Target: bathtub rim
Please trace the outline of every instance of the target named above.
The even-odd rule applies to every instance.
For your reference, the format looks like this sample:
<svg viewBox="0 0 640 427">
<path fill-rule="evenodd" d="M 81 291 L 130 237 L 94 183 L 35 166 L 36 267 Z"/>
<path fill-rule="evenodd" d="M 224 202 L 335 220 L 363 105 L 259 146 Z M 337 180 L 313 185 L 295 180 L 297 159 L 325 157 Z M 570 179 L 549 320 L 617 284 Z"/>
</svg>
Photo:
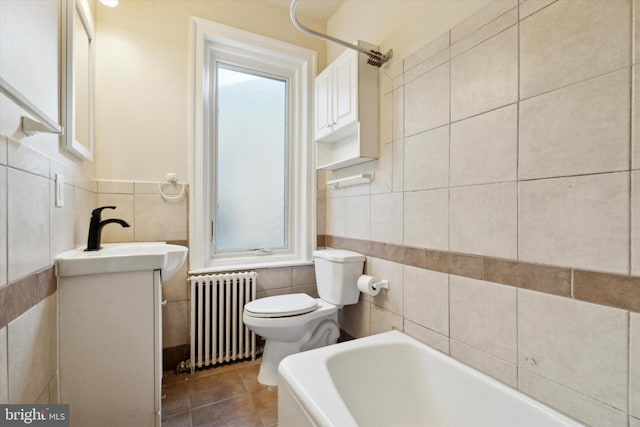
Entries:
<svg viewBox="0 0 640 427">
<path fill-rule="evenodd" d="M 486 381 L 509 395 L 524 396 L 533 407 L 548 414 L 569 427 L 585 427 L 582 423 L 519 390 L 515 389 L 480 371 L 398 330 L 390 331 L 300 353 L 289 356 L 280 363 L 278 370 L 280 379 L 279 384 L 287 389 L 315 425 L 322 426 L 359 427 L 358 423 L 341 397 L 339 391 L 333 382 L 327 364 L 328 360 L 340 353 L 379 345 L 400 344 L 413 346 L 448 365 L 452 365 L 470 375 Z M 332 408 L 330 413 L 321 408 Z M 309 369 L 310 365 L 315 369 Z"/>
</svg>

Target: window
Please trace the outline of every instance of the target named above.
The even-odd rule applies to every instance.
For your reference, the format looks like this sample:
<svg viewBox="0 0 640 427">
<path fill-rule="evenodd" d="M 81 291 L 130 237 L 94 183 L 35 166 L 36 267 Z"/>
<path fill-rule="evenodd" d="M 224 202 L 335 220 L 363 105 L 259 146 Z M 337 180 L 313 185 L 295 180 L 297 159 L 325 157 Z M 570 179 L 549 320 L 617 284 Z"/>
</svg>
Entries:
<svg viewBox="0 0 640 427">
<path fill-rule="evenodd" d="M 287 157 L 287 80 L 283 77 L 258 75 L 253 71 L 233 69 L 226 65 L 218 64 L 216 68 L 217 110 L 217 132 L 212 141 L 216 149 L 214 172 L 216 176 L 214 233 L 215 253 L 257 250 L 267 252 L 288 247 L 287 219 L 287 180 L 288 176 Z"/>
<path fill-rule="evenodd" d="M 190 262 L 192 270 L 211 271 L 222 269 L 294 264 L 309 262 L 315 243 L 315 171 L 312 166 L 313 146 L 310 115 L 316 54 L 309 50 L 201 19 L 192 17 L 192 95 L 191 124 Z"/>
</svg>

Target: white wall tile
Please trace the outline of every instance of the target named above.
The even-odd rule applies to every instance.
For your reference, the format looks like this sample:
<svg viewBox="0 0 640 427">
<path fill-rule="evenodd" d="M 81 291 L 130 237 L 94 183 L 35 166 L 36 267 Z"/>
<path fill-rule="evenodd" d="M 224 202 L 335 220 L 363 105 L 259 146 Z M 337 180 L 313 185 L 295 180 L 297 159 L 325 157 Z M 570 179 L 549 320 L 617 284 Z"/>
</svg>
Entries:
<svg viewBox="0 0 640 427">
<path fill-rule="evenodd" d="M 392 141 L 396 141 L 403 138 L 404 134 L 404 90 L 402 86 L 392 92 Z"/>
<path fill-rule="evenodd" d="M 558 0 L 520 0 L 519 13 L 521 20 L 543 8 Z"/>
<path fill-rule="evenodd" d="M 518 50 L 517 27 L 515 26 L 483 42 L 451 60 L 451 120 L 455 121 L 513 103 L 518 100 Z"/>
<path fill-rule="evenodd" d="M 188 262 L 185 262 L 179 271 L 175 273 L 175 275 L 168 280 L 162 282 L 162 291 L 163 299 L 169 301 L 185 300 L 188 299 L 189 289 L 189 285 L 187 281 L 188 273 Z"/>
<path fill-rule="evenodd" d="M 47 384 L 51 376 L 50 367 L 50 327 L 49 300 L 45 299 L 11 322 L 7 327 L 8 343 L 8 369 L 9 403 L 32 403 L 36 401 Z"/>
<path fill-rule="evenodd" d="M 140 181 L 134 181 L 134 194 L 159 194 L 159 189 L 158 182 Z"/>
<path fill-rule="evenodd" d="M 16 169 L 46 178 L 50 178 L 50 161 L 48 157 L 27 145 L 25 145 L 14 140 L 8 139 L 8 165 Z"/>
<path fill-rule="evenodd" d="M 134 194 L 134 181 L 108 180 L 99 180 L 97 183 L 99 193 L 124 194 Z M 157 191 L 157 184 L 156 186 L 156 193 Z"/>
<path fill-rule="evenodd" d="M 629 356 L 630 364 L 629 381 L 630 383 L 629 388 L 630 392 L 629 401 L 629 413 L 635 417 L 640 418 L 640 361 L 640 334 L 640 313 L 632 313 L 630 315 L 630 349 Z"/>
<path fill-rule="evenodd" d="M 73 193 L 74 199 L 75 218 L 74 223 L 74 246 L 86 246 L 87 242 L 88 234 L 92 209 L 97 208 L 97 194 L 77 186 L 76 186 Z"/>
<path fill-rule="evenodd" d="M 392 164 L 392 191 L 397 192 L 403 191 L 404 185 L 404 140 L 400 140 L 394 142 L 391 148 L 392 150 L 392 155 L 393 159 Z M 378 179 L 376 174 L 376 180 Z"/>
<path fill-rule="evenodd" d="M 450 192 L 450 247 L 452 251 L 509 258 L 517 258 L 517 185 L 516 182 L 452 188 Z"/>
<path fill-rule="evenodd" d="M 386 64 L 381 68 L 380 79 L 380 84 L 382 89 L 382 93 L 386 95 L 396 88 L 397 86 L 398 79 L 402 79 L 404 71 L 404 61 L 392 61 Z"/>
<path fill-rule="evenodd" d="M 0 165 L 7 165 L 8 159 L 7 160 L 8 155 L 7 150 L 8 141 L 6 136 L 0 134 Z"/>
<path fill-rule="evenodd" d="M 257 290 L 268 290 L 282 288 L 286 287 L 289 288 L 293 285 L 292 278 L 292 267 L 274 267 L 272 268 L 267 268 L 255 269 L 258 274 L 257 285 Z"/>
<path fill-rule="evenodd" d="M 404 244 L 409 246 L 441 250 L 449 250 L 449 188 L 444 189 L 409 192 L 404 192 Z"/>
<path fill-rule="evenodd" d="M 371 298 L 372 303 L 396 314 L 403 315 L 403 297 L 404 293 L 403 268 L 402 264 L 395 263 L 390 261 L 374 258 L 370 258 L 370 262 L 368 262 L 369 270 L 367 274 L 389 282 L 389 289 L 382 289 L 378 295 Z"/>
<path fill-rule="evenodd" d="M 449 47 L 449 31 L 448 30 L 407 57 L 404 61 L 404 69 L 405 73 Z"/>
<path fill-rule="evenodd" d="M 371 335 L 394 330 L 403 331 L 403 318 L 402 316 L 382 308 L 375 305 L 371 305 Z"/>
<path fill-rule="evenodd" d="M 323 198 L 316 198 L 316 210 L 317 218 L 316 216 L 317 224 L 317 234 L 320 235 L 327 234 L 326 229 L 326 200 L 323 196 Z"/>
<path fill-rule="evenodd" d="M 8 225 L 7 233 L 8 245 L 8 282 L 21 278 L 49 265 L 50 261 L 50 249 L 48 241 L 50 237 L 50 203 L 49 199 L 50 187 L 49 179 L 14 169 L 8 168 L 8 197 L 7 201 Z"/>
<path fill-rule="evenodd" d="M 519 366 L 560 384 L 619 409 L 625 409 L 627 404 L 628 312 L 621 310 L 547 294 L 518 289 L 518 362 Z"/>
<path fill-rule="evenodd" d="M 451 125 L 451 186 L 468 185 L 512 181 L 516 179 L 518 139 L 518 115 L 517 104 L 509 106 L 458 122 Z"/>
<path fill-rule="evenodd" d="M 401 244 L 403 236 L 403 193 L 388 193 L 390 194 L 371 195 L 371 240 L 389 243 Z"/>
<path fill-rule="evenodd" d="M 50 230 L 51 234 L 50 249 L 51 263 L 54 263 L 56 256 L 75 247 L 74 231 L 75 211 L 74 192 L 75 188 L 69 184 L 64 184 L 64 206 L 60 207 L 55 207 L 55 181 L 50 182 L 51 213 L 51 219 Z"/>
<path fill-rule="evenodd" d="M 404 332 L 427 345 L 440 351 L 447 354 L 449 353 L 449 340 L 448 336 L 440 334 L 413 322 L 412 322 L 405 318 L 404 321 Z"/>
<path fill-rule="evenodd" d="M 452 357 L 514 388 L 517 387 L 517 369 L 515 364 L 507 362 L 493 355 L 480 350 L 451 338 L 450 343 L 450 353 Z"/>
<path fill-rule="evenodd" d="M 367 300 L 360 298 L 360 300 L 357 304 L 344 306 L 339 312 L 339 324 L 342 329 L 355 338 L 359 338 L 371 335 L 371 303 Z"/>
<path fill-rule="evenodd" d="M 136 241 L 187 240 L 187 201 L 185 197 L 180 200 L 175 202 L 167 202 L 160 195 L 146 194 L 136 194 L 134 203 L 135 211 L 134 223 L 135 223 L 134 235 Z"/>
<path fill-rule="evenodd" d="M 172 347 L 189 343 L 189 330 L 188 301 L 171 301 L 164 305 L 162 311 L 163 321 L 163 333 L 162 342 L 163 348 Z"/>
<path fill-rule="evenodd" d="M 0 404 L 8 404 L 8 368 L 7 337 L 7 329 L 7 327 L 0 328 Z"/>
<path fill-rule="evenodd" d="M 540 178 L 627 170 L 629 166 L 629 70 L 625 69 L 523 101 L 520 105 L 519 138 L 519 159 L 518 170 L 520 179 Z"/>
<path fill-rule="evenodd" d="M 631 150 L 632 164 L 632 169 L 640 169 L 640 66 L 634 65 L 632 68 L 632 90 L 631 94 L 632 98 L 632 109 L 631 124 L 632 144 Z M 640 5 L 636 4 L 635 9 L 640 11 Z M 636 33 L 636 34 L 640 33 L 640 27 Z"/>
<path fill-rule="evenodd" d="M 449 120 L 449 64 L 448 62 L 404 85 L 404 136 L 410 136 L 446 124 Z"/>
<path fill-rule="evenodd" d="M 414 67 L 410 69 L 408 69 L 404 75 L 404 80 L 407 84 L 412 81 L 445 63 L 449 61 L 450 57 L 450 52 L 449 48 L 444 48 L 433 56 L 425 60 Z"/>
<path fill-rule="evenodd" d="M 451 30 L 451 42 L 455 43 L 465 37 L 496 19 L 518 5 L 517 0 L 506 0 L 504 1 L 497 1 L 491 2 L 485 7 L 481 9 L 455 26 Z"/>
<path fill-rule="evenodd" d="M 389 143 L 393 141 L 392 130 L 393 94 L 390 92 L 379 96 L 381 96 L 381 101 L 379 117 L 380 136 L 380 140 L 384 143 Z"/>
<path fill-rule="evenodd" d="M 404 142 L 403 153 L 404 157 L 403 182 L 405 191 L 443 188 L 449 186 L 449 126 L 444 126 L 406 138 Z"/>
<path fill-rule="evenodd" d="M 599 426 L 621 427 L 626 425 L 626 417 L 624 411 L 617 410 L 606 404 L 569 388 L 524 369 L 519 369 L 519 390 L 535 399 L 540 401 L 577 420 L 591 426 Z"/>
<path fill-rule="evenodd" d="M 516 288 L 458 276 L 450 275 L 450 337 L 507 361 L 515 364 L 517 360 Z"/>
<path fill-rule="evenodd" d="M 327 207 L 326 214 L 326 233 L 330 235 L 345 237 L 346 235 L 346 209 L 345 211 L 346 201 L 344 197 L 331 197 L 326 199 L 325 198 Z"/>
<path fill-rule="evenodd" d="M 370 196 L 358 196 L 356 197 L 345 197 L 345 204 L 346 232 L 346 237 L 358 239 L 369 240 L 370 236 Z"/>
<path fill-rule="evenodd" d="M 396 160 L 395 146 L 400 142 L 393 142 L 395 143 L 384 144 L 380 149 L 380 156 L 377 161 L 371 162 L 371 164 L 375 165 L 374 176 L 374 181 L 369 184 L 369 188 L 370 194 L 378 194 L 391 192 L 395 186 Z M 401 158 L 399 162 L 403 162 Z"/>
<path fill-rule="evenodd" d="M 447 274 L 408 266 L 404 265 L 403 269 L 404 279 L 404 317 L 413 322 L 447 336 L 449 335 L 449 278 Z"/>
<path fill-rule="evenodd" d="M 454 57 L 483 41 L 493 36 L 510 27 L 518 22 L 518 8 L 514 8 L 499 17 L 460 40 L 451 45 L 451 56 Z"/>
<path fill-rule="evenodd" d="M 563 0 L 555 3 L 522 21 L 520 25 L 520 90 L 521 98 L 526 98 L 555 89 L 615 70 L 630 64 L 631 16 L 630 2 L 625 0 L 593 0 L 584 2 L 567 0 Z"/>
<path fill-rule="evenodd" d="M 519 260 L 622 273 L 628 273 L 629 263 L 629 173 L 608 174 L 519 182 Z"/>
<path fill-rule="evenodd" d="M 640 0 L 633 0 L 633 32 L 634 36 L 633 43 L 633 64 L 640 64 Z"/>
<path fill-rule="evenodd" d="M 7 168 L 4 166 L 0 166 L 0 287 L 8 283 L 7 278 L 7 243 L 8 245 L 7 238 Z"/>
</svg>

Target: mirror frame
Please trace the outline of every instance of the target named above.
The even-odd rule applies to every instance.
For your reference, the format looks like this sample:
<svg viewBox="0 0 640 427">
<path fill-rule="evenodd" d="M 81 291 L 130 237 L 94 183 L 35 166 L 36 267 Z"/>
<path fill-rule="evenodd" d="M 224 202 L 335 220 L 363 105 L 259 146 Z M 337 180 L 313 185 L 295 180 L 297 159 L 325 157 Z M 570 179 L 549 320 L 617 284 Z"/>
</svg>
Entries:
<svg viewBox="0 0 640 427">
<path fill-rule="evenodd" d="M 83 0 L 64 0 L 61 12 L 62 29 L 61 74 L 61 121 L 65 130 L 62 140 L 62 144 L 67 150 L 86 161 L 93 161 L 94 153 L 94 105 L 95 101 L 94 92 L 95 70 L 95 34 L 88 7 Z M 76 104 L 75 100 L 76 90 L 75 52 L 74 43 L 76 32 L 74 23 L 75 13 L 77 13 L 83 26 L 89 42 L 89 86 L 88 91 L 89 99 L 88 124 L 89 134 L 88 149 L 76 139 L 75 125 L 76 115 Z"/>
</svg>

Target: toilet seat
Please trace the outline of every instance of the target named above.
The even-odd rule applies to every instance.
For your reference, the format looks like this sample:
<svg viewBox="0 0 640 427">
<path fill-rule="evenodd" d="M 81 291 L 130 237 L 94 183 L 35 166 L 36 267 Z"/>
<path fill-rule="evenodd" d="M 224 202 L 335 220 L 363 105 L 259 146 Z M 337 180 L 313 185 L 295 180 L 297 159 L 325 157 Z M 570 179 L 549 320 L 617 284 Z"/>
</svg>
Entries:
<svg viewBox="0 0 640 427">
<path fill-rule="evenodd" d="M 276 318 L 294 316 L 310 313 L 318 307 L 317 300 L 304 293 L 295 294 L 281 295 L 262 298 L 247 303 L 244 307 L 245 313 L 249 316 L 257 318 Z"/>
</svg>

